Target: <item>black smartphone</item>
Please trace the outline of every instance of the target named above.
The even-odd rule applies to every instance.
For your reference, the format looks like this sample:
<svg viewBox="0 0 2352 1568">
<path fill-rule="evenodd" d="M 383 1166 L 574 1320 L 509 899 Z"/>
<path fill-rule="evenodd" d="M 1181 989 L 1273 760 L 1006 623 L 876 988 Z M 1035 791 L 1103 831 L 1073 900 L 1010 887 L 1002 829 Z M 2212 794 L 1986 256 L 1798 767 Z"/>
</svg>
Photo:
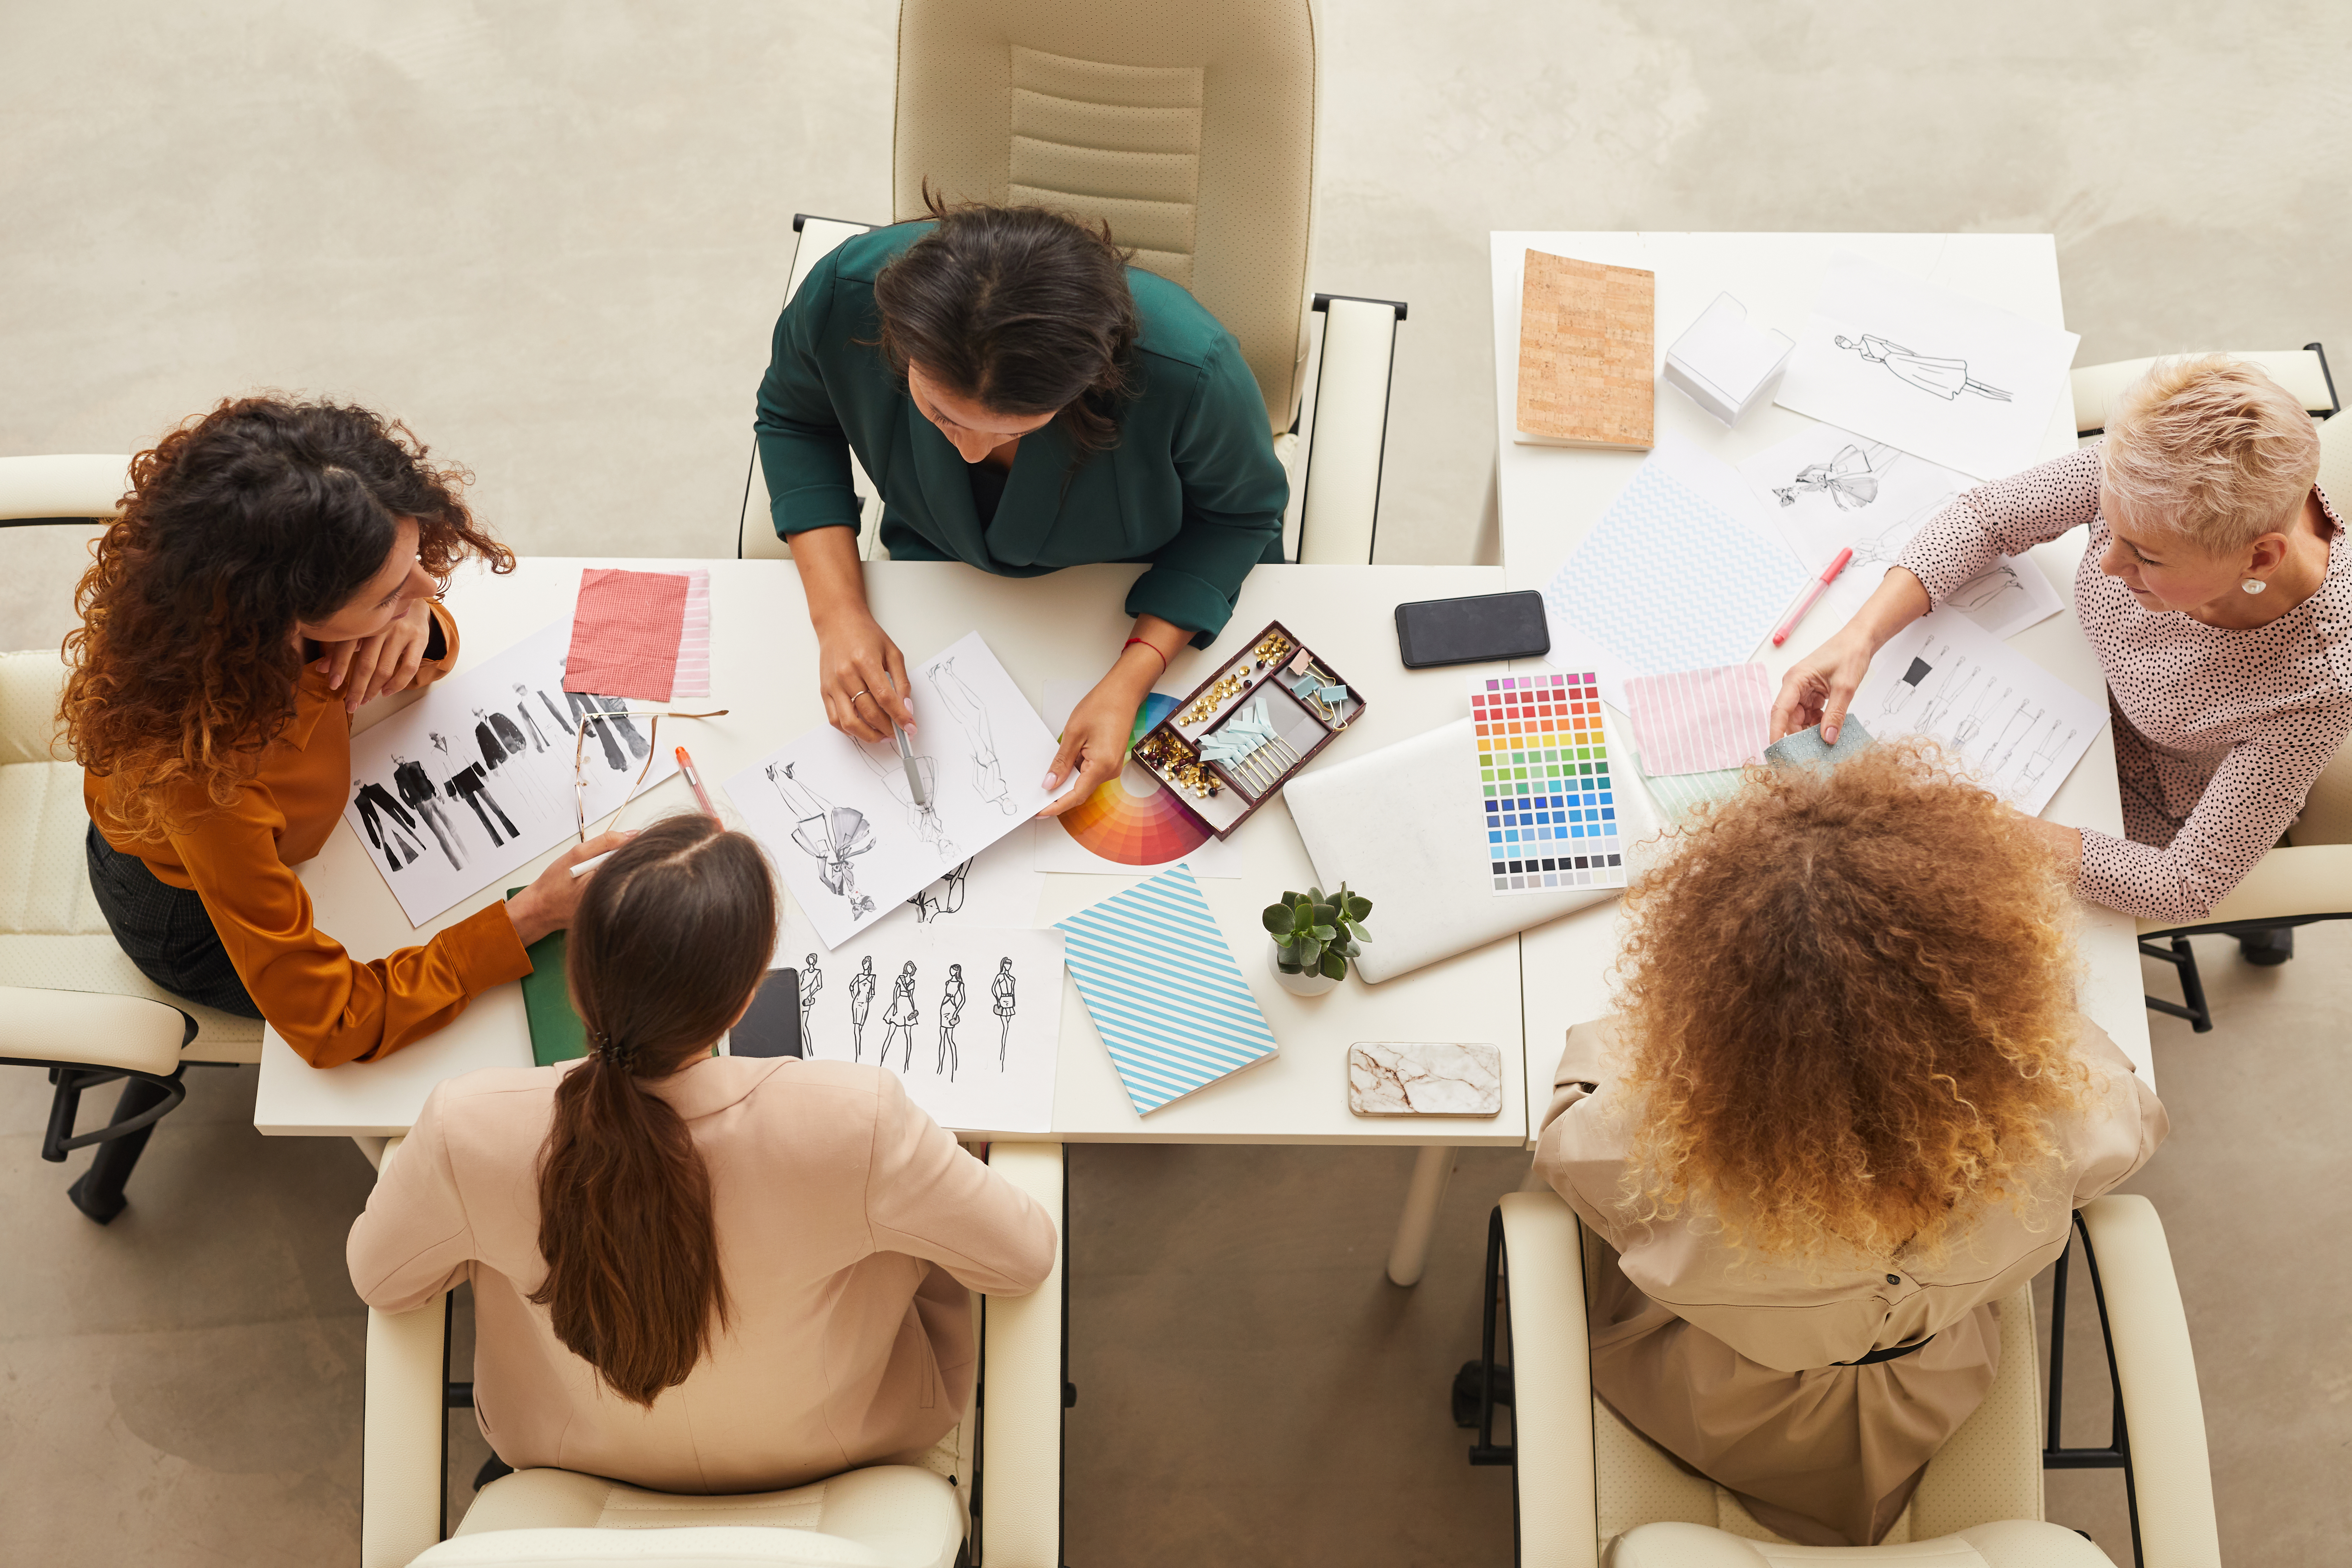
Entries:
<svg viewBox="0 0 2352 1568">
<path fill-rule="evenodd" d="M 730 1040 L 730 1055 L 737 1057 L 803 1057 L 796 970 L 787 967 L 769 971 L 744 1017 L 733 1026 Z"/>
<path fill-rule="evenodd" d="M 1408 669 L 1536 657 L 1549 653 L 1550 638 L 1541 594 L 1529 591 L 1400 604 L 1394 612 L 1401 660 Z"/>
</svg>

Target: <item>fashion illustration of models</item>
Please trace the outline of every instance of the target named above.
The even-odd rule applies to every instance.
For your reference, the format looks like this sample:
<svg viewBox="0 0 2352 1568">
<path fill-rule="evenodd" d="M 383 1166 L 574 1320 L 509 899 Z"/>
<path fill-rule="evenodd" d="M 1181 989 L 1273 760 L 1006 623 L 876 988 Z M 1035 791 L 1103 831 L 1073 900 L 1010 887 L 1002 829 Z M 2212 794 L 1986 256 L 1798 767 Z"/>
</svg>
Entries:
<svg viewBox="0 0 2352 1568">
<path fill-rule="evenodd" d="M 960 1056 L 955 1037 L 955 1030 L 966 1002 L 967 993 L 961 964 L 953 963 L 939 1006 L 939 1058 L 934 1073 L 944 1071 L 952 1082 L 960 1065 Z"/>
<path fill-rule="evenodd" d="M 1001 1021 L 1000 1071 L 1004 1069 L 1009 1043 L 1010 1026 L 1015 1012 L 1015 982 L 1010 957 L 1001 959 L 1000 968 L 992 982 L 992 1010 Z"/>
<path fill-rule="evenodd" d="M 982 800 L 995 805 L 1007 816 L 1016 812 L 993 745 L 992 728 L 986 708 L 953 668 L 952 658 L 940 660 L 929 672 L 929 678 L 960 727 L 964 731 L 972 753 L 973 788 Z"/>
<path fill-rule="evenodd" d="M 801 1044 L 803 1058 L 814 1059 L 815 1054 L 813 1042 L 812 1015 L 817 994 L 824 987 L 824 977 L 816 952 L 809 952 L 806 965 L 797 976 L 799 1006 L 801 1017 Z"/>
<path fill-rule="evenodd" d="M 906 902 L 917 910 L 919 924 L 932 923 L 940 915 L 958 912 L 963 905 L 967 879 L 973 861 L 967 859 L 951 868 L 937 882 L 911 896 Z"/>
<path fill-rule="evenodd" d="M 515 682 L 512 687 L 519 699 L 518 713 L 530 736 L 535 752 L 548 750 L 548 742 L 537 723 L 529 705 L 529 689 L 524 683 Z"/>
<path fill-rule="evenodd" d="M 473 810 L 495 847 L 504 842 L 489 818 L 494 814 L 509 837 L 519 837 L 519 832 L 489 790 L 484 767 L 479 762 L 455 768 L 447 739 L 438 731 L 431 731 L 428 736 L 435 748 L 445 754 L 445 766 L 454 766 L 442 789 L 446 797 L 463 801 Z"/>
<path fill-rule="evenodd" d="M 1840 510 L 1860 510 L 1876 500 L 1881 478 L 1900 456 L 1883 444 L 1874 444 L 1865 450 L 1850 444 L 1842 447 L 1828 462 L 1809 465 L 1800 469 L 1789 486 L 1773 488 L 1781 506 L 1794 505 L 1800 492 L 1827 494 Z"/>
<path fill-rule="evenodd" d="M 435 786 L 421 763 L 394 755 L 394 786 L 403 802 L 420 816 L 436 838 L 453 868 L 462 869 L 464 863 L 454 822 L 446 815 Z"/>
<path fill-rule="evenodd" d="M 1857 342 L 1840 335 L 1834 340 L 1838 348 L 1857 353 L 1866 361 L 1882 364 L 1899 380 L 1951 402 L 1965 390 L 1992 400 L 2010 401 L 2011 393 L 1969 379 L 1967 360 L 1924 356 L 1879 336 L 1865 334 Z"/>
<path fill-rule="evenodd" d="M 354 780 L 355 804 L 371 842 L 383 853 L 391 870 L 397 871 L 418 858 L 419 847 L 410 836 L 416 827 L 415 818 L 380 784 Z M 410 831 L 404 834 L 403 825 Z"/>
<path fill-rule="evenodd" d="M 962 859 L 956 844 L 949 837 L 940 814 L 936 761 L 932 757 L 918 752 L 913 761 L 923 784 L 926 805 L 917 806 L 903 761 L 892 746 L 853 742 L 854 749 L 895 800 L 906 810 L 908 822 L 922 843 L 931 847 L 941 859 Z"/>
<path fill-rule="evenodd" d="M 873 848 L 872 831 L 863 814 L 851 807 L 835 807 L 794 776 L 795 763 L 767 765 L 766 775 L 796 821 L 792 836 L 797 847 L 820 862 L 820 885 L 847 900 L 853 918 L 861 918 L 875 909 L 874 900 L 856 891 L 852 858 Z"/>
<path fill-rule="evenodd" d="M 912 1001 L 917 972 L 914 963 L 908 961 L 894 984 L 892 997 L 884 1019 L 886 1031 L 877 1065 L 887 1067 L 887 1055 L 894 1037 L 903 1034 L 902 1072 L 911 1071 L 912 1029 L 920 1017 Z"/>
<path fill-rule="evenodd" d="M 849 982 L 850 1008 L 853 1028 L 853 1062 L 862 1057 L 862 1036 L 877 986 L 877 978 L 874 972 L 872 956 L 866 955 L 861 958 L 860 968 Z"/>
</svg>

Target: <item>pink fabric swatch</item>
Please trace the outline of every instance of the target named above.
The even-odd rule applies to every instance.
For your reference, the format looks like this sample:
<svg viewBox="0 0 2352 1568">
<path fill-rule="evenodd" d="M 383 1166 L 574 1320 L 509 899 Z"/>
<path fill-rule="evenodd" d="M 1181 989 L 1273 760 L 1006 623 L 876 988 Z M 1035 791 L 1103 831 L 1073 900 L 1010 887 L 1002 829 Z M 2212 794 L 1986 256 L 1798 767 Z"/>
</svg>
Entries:
<svg viewBox="0 0 2352 1568">
<path fill-rule="evenodd" d="M 1725 770 L 1759 762 L 1768 741 L 1772 689 L 1762 664 L 1750 663 L 1657 676 L 1627 677 L 1625 691 L 1643 772 L 1654 776 Z"/>
<path fill-rule="evenodd" d="M 709 574 L 703 568 L 685 574 L 688 584 L 671 700 L 709 697 L 709 638 L 710 635 Z"/>
<path fill-rule="evenodd" d="M 576 605 L 563 683 L 565 690 L 646 700 L 670 700 L 679 658 L 688 584 L 686 574 L 606 569 L 584 570 Z"/>
</svg>

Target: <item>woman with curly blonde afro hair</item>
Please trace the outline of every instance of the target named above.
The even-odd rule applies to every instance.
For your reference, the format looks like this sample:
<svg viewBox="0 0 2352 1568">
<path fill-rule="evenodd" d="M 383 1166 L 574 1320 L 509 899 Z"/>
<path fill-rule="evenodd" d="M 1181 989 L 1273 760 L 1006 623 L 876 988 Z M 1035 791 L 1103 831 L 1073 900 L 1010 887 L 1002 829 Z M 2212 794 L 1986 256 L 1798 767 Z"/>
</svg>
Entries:
<svg viewBox="0 0 2352 1568">
<path fill-rule="evenodd" d="M 268 1022 L 314 1066 L 380 1058 L 446 1025 L 480 991 L 530 972 L 526 944 L 566 924 L 580 890 L 562 862 L 512 900 L 493 905 L 416 946 L 362 962 L 312 924 L 310 900 L 292 868 L 318 853 L 341 816 L 351 789 L 351 719 L 364 702 L 438 679 L 457 659 L 457 623 L 436 600 L 449 574 L 468 556 L 510 571 L 514 557 L 476 524 L 462 498 L 463 470 L 434 465 L 406 427 L 359 407 L 257 395 L 224 403 L 134 458 L 122 512 L 100 540 L 76 597 L 83 624 L 65 639 L 69 669 L 59 722 L 84 772 L 91 889 L 119 943 L 152 982 L 188 1002 Z"/>
<path fill-rule="evenodd" d="M 2000 1351 L 1997 1303 L 2053 1261 L 2067 1241 L 2069 1214 L 2134 1173 L 2166 1134 L 2164 1110 L 2111 1040 L 2075 1010 L 2068 870 L 2021 818 L 1920 742 L 1873 745 L 1834 769 L 1754 768 L 1740 793 L 1700 814 L 1628 895 L 1618 1016 L 1570 1030 L 1535 1166 L 1610 1249 L 1591 1286 L 1593 1386 L 1629 1425 L 1741 1497 L 1759 1521 L 1792 1540 L 1822 1545 L 1875 1543 L 1899 1516 L 1927 1462 L 1992 1384 Z"/>
</svg>

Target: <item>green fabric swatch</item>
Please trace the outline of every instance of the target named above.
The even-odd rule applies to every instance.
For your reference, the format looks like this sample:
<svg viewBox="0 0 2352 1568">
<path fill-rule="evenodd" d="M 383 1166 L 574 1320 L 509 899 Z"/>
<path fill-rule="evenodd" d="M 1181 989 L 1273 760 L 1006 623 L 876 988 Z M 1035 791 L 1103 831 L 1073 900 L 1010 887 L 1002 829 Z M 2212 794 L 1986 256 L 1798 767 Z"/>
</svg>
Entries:
<svg viewBox="0 0 2352 1568">
<path fill-rule="evenodd" d="M 1698 808 L 1713 801 L 1727 798 L 1738 791 L 1745 776 L 1744 769 L 1733 769 L 1670 775 L 1642 774 L 1643 783 L 1668 824 L 1680 826 Z"/>
</svg>

